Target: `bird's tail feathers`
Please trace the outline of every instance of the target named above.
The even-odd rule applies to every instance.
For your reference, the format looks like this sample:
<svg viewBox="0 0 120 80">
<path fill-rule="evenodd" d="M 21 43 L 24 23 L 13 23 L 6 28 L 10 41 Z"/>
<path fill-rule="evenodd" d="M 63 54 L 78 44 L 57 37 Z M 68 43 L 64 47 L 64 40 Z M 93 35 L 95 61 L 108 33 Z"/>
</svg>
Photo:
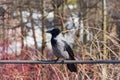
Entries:
<svg viewBox="0 0 120 80">
<path fill-rule="evenodd" d="M 72 64 L 67 64 L 67 68 L 72 72 L 77 72 L 77 64 L 70 63 Z"/>
<path fill-rule="evenodd" d="M 67 64 L 67 68 L 72 72 L 76 72 L 77 74 L 77 64 L 71 63 L 69 64 Z M 76 59 L 72 56 L 69 60 L 74 60 Z"/>
</svg>

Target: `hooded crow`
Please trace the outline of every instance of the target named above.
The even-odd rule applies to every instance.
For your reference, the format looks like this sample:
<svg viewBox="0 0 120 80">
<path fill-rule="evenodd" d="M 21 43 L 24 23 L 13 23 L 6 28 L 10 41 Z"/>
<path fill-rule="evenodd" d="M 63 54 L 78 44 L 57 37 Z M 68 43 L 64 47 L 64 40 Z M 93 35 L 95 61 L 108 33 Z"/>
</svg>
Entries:
<svg viewBox="0 0 120 80">
<path fill-rule="evenodd" d="M 74 56 L 73 51 L 66 41 L 65 40 L 62 35 L 60 29 L 56 28 L 53 29 L 46 32 L 49 33 L 51 33 L 52 37 L 51 39 L 51 43 L 54 55 L 57 57 L 57 61 L 59 58 L 63 58 L 67 60 L 75 60 Z M 77 64 L 71 63 L 69 64 L 67 64 L 67 68 L 72 72 L 77 72 Z"/>
</svg>

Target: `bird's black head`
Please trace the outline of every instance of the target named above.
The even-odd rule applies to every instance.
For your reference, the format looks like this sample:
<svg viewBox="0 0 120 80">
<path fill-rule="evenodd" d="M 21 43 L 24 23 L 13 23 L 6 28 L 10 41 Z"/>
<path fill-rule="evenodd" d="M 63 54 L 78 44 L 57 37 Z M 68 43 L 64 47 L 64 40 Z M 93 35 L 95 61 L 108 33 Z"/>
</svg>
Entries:
<svg viewBox="0 0 120 80">
<path fill-rule="evenodd" d="M 51 30 L 46 31 L 48 32 L 46 33 L 51 33 L 52 35 L 52 37 L 57 37 L 55 36 L 59 35 L 60 31 L 61 32 L 59 28 L 55 28 Z"/>
</svg>

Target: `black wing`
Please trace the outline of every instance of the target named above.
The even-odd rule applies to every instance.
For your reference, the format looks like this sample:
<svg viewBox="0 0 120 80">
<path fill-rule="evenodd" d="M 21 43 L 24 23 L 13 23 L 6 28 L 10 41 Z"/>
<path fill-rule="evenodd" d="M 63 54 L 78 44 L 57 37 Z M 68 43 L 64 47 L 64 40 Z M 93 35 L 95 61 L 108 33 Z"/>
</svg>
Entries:
<svg viewBox="0 0 120 80">
<path fill-rule="evenodd" d="M 67 43 L 66 41 L 63 41 L 65 45 L 65 49 L 68 53 L 70 57 L 70 60 L 76 60 L 74 58 L 74 54 L 72 49 L 71 48 Z M 77 72 L 77 64 L 70 63 L 72 64 L 67 64 L 67 68 L 72 72 Z"/>
<path fill-rule="evenodd" d="M 62 40 L 63 41 L 65 45 L 65 49 L 68 53 L 70 57 L 71 60 L 76 60 L 74 59 L 74 55 L 73 51 L 66 41 Z"/>
</svg>

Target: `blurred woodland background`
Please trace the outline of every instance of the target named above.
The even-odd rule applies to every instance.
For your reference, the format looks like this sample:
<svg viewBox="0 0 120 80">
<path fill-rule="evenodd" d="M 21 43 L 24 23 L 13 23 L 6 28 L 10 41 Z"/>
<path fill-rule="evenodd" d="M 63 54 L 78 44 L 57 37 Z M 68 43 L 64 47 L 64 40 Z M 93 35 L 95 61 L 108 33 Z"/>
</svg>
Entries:
<svg viewBox="0 0 120 80">
<path fill-rule="evenodd" d="M 36 60 L 56 59 L 52 53 L 52 51 L 50 42 L 51 34 L 46 34 L 46 30 L 54 28 L 60 28 L 62 31 L 64 36 L 73 49 L 77 61 L 78 60 L 120 60 L 120 0 L 0 0 L 0 60 Z M 69 72 L 66 68 L 66 66 L 62 64 L 25 64 L 0 64 L 0 80 L 120 80 L 120 64 L 93 64 L 95 65 L 87 64 L 78 64 L 78 69 L 79 69 L 77 74 Z"/>
</svg>

